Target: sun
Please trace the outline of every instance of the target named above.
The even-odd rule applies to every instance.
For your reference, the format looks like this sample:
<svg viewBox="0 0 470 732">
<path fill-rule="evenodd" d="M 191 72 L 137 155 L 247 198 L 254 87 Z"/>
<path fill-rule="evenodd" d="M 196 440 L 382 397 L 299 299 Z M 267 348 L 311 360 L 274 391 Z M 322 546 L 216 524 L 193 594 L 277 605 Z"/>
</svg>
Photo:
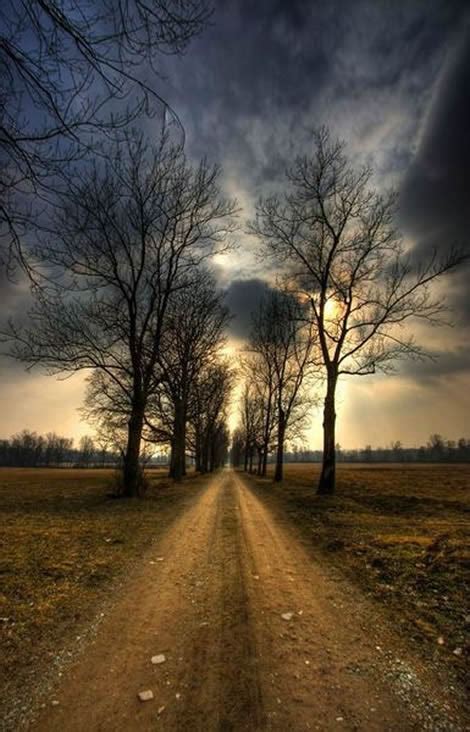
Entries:
<svg viewBox="0 0 470 732">
<path fill-rule="evenodd" d="M 327 320 L 335 320 L 339 317 L 341 309 L 339 303 L 336 299 L 330 298 L 326 300 L 324 311 L 324 315 Z"/>
</svg>

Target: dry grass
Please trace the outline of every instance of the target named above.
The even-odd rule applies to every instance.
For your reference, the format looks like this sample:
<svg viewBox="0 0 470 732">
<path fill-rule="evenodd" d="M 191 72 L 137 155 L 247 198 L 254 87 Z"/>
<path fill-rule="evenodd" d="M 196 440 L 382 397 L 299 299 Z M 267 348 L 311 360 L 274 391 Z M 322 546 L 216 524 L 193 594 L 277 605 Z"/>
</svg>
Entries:
<svg viewBox="0 0 470 732">
<path fill-rule="evenodd" d="M 71 633 L 75 634 L 90 621 L 116 580 L 142 555 L 142 551 L 177 515 L 179 507 L 194 499 L 202 482 L 199 478 L 189 477 L 191 485 L 175 486 L 169 483 L 162 471 L 150 471 L 151 488 L 145 500 L 124 501 L 112 499 L 109 494 L 113 473 L 109 470 L 27 469 L 0 469 L 0 517 L 2 529 L 0 536 L 0 678 L 4 681 L 1 695 L 4 701 L 15 695 L 31 675 L 32 669 L 36 675 L 55 657 Z"/>
<path fill-rule="evenodd" d="M 468 660 L 468 647 L 470 570 L 470 465 L 355 465 L 339 464 L 337 495 L 327 499 L 315 497 L 314 488 L 320 466 L 311 464 L 290 464 L 286 466 L 284 484 L 275 487 L 270 480 L 254 479 L 275 509 L 288 514 L 314 545 L 353 580 L 384 603 L 392 618 L 433 661 L 447 663 L 463 678 Z"/>
</svg>

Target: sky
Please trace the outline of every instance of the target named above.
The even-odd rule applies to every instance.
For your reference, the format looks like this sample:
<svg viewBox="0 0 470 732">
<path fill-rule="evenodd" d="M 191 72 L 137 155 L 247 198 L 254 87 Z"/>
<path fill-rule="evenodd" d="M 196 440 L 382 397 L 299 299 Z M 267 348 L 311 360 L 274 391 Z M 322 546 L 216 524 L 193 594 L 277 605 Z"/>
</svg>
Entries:
<svg viewBox="0 0 470 732">
<path fill-rule="evenodd" d="M 229 345 L 234 359 L 249 330 L 250 315 L 273 276 L 269 266 L 257 256 L 257 242 L 244 233 L 246 220 L 252 218 L 257 198 L 281 187 L 286 166 L 295 154 L 309 151 L 311 128 L 324 124 L 346 141 L 348 152 L 358 164 L 366 161 L 374 166 L 376 188 L 395 187 L 399 195 L 398 224 L 406 242 L 425 258 L 434 248 L 442 255 L 455 243 L 469 248 L 467 220 L 470 160 L 470 104 L 470 9 L 467 0 L 340 0 L 325 2 L 217 0 L 210 27 L 191 44 L 184 57 L 165 57 L 158 89 L 177 112 L 185 128 L 187 153 L 195 160 L 203 156 L 221 164 L 224 192 L 237 198 L 242 209 L 237 251 L 217 259 L 214 266 L 233 315 Z M 386 445 L 397 439 L 408 445 L 423 444 L 436 431 L 451 439 L 470 436 L 470 270 L 464 268 L 441 285 L 452 309 L 452 327 L 416 329 L 416 333 L 436 359 L 427 363 L 403 363 L 395 376 L 355 377 L 340 383 L 338 398 L 338 440 L 343 447 L 354 448 L 367 444 Z M 1 359 L 0 364 L 0 437 L 27 427 L 42 432 L 53 430 L 76 437 L 91 431 L 77 411 L 82 401 L 85 381 L 81 375 L 62 381 Z M 4 315 L 23 312 L 27 302 L 25 286 L 0 279 L 0 306 Z M 321 414 L 316 411 L 304 441 L 311 448 L 321 447 Z M 151 120 L 146 122 L 146 133 L 158 134 Z"/>
</svg>

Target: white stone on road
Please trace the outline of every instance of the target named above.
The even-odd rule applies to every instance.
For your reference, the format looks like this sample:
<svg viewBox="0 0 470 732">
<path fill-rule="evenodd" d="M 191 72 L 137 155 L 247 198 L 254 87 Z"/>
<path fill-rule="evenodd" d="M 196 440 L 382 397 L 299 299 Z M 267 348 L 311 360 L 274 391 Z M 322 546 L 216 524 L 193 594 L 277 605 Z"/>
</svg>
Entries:
<svg viewBox="0 0 470 732">
<path fill-rule="evenodd" d="M 138 693 L 138 698 L 143 702 L 149 701 L 154 699 L 154 695 L 152 690 L 145 690 Z"/>
<path fill-rule="evenodd" d="M 157 654 L 151 658 L 151 663 L 155 665 L 161 664 L 165 662 L 166 660 L 166 658 L 164 654 Z"/>
</svg>

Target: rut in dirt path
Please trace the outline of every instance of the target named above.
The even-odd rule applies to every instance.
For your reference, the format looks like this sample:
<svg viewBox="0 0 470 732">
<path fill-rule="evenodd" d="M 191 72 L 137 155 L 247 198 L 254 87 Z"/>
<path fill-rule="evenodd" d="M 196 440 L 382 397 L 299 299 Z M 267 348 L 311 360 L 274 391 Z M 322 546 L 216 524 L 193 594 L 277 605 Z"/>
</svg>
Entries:
<svg viewBox="0 0 470 732">
<path fill-rule="evenodd" d="M 289 527 L 282 525 L 233 471 L 224 471 L 210 481 L 201 498 L 173 523 L 165 535 L 143 559 L 141 571 L 126 585 L 100 628 L 95 642 L 87 648 L 56 690 L 57 707 L 48 706 L 31 728 L 40 730 L 95 731 L 172 730 L 209 732 L 219 730 L 354 730 L 401 731 L 426 729 L 459 730 L 439 708 L 431 709 L 428 691 L 417 676 L 413 679 L 416 689 L 407 696 L 387 673 L 387 667 L 368 628 L 368 605 L 357 593 L 314 560 Z M 137 699 L 137 692 L 151 688 L 155 699 L 144 704 Z M 153 667 L 150 658 L 164 653 L 166 662 Z M 286 621 L 282 615 L 292 613 Z"/>
</svg>

